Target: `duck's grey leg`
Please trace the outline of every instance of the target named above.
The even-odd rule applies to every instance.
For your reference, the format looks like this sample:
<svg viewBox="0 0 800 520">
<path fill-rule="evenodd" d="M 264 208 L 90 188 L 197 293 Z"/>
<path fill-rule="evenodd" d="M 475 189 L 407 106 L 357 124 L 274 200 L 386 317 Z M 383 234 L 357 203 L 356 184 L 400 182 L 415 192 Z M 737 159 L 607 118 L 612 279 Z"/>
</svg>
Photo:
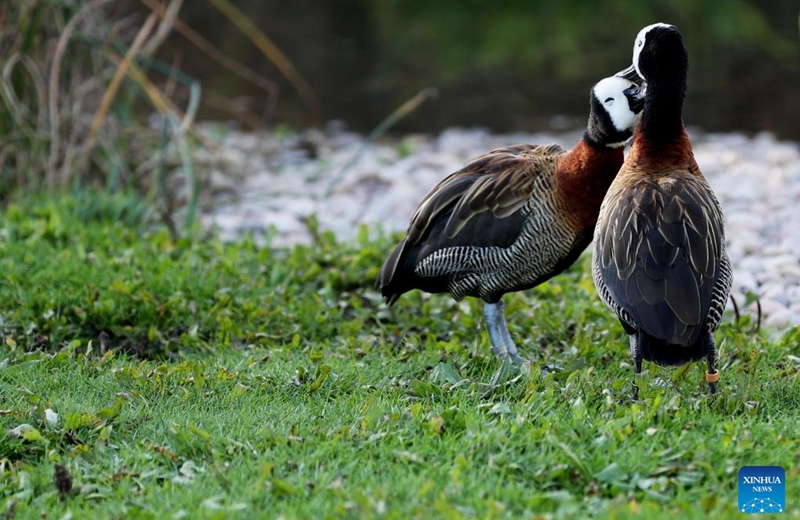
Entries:
<svg viewBox="0 0 800 520">
<path fill-rule="evenodd" d="M 633 393 L 632 397 L 635 402 L 639 398 L 638 394 L 639 388 L 636 381 L 637 377 L 641 374 L 642 368 L 642 356 L 640 351 L 636 334 L 634 333 L 629 336 L 630 349 L 634 362 L 634 377 L 632 381 Z"/>
<path fill-rule="evenodd" d="M 484 314 L 486 325 L 492 344 L 492 350 L 494 354 L 501 358 L 506 357 L 515 362 L 522 362 L 523 360 L 519 355 L 515 345 L 509 333 L 504 314 L 504 304 L 502 298 L 495 303 L 485 303 L 484 310 Z"/>
</svg>

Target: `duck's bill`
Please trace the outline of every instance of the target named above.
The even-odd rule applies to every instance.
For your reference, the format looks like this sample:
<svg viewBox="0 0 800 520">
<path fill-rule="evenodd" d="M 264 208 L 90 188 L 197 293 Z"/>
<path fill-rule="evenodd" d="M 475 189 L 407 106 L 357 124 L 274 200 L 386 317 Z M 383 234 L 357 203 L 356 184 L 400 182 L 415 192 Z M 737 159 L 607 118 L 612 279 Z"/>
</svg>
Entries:
<svg viewBox="0 0 800 520">
<path fill-rule="evenodd" d="M 633 65 L 615 74 L 615 76 L 624 78 L 637 84 L 641 86 L 643 79 L 641 78 Z"/>
<path fill-rule="evenodd" d="M 637 86 L 633 86 L 624 90 L 623 93 L 628 100 L 629 108 L 635 114 L 637 114 L 644 108 L 645 94 L 644 88 Z"/>
</svg>

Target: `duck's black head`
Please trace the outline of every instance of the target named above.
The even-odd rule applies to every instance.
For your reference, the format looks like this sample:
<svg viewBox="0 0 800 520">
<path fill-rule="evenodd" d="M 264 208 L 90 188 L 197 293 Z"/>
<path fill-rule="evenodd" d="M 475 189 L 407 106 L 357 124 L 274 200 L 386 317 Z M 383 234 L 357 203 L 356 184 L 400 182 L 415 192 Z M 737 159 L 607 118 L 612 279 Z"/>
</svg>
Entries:
<svg viewBox="0 0 800 520">
<path fill-rule="evenodd" d="M 622 78 L 646 82 L 645 106 L 643 111 L 641 129 L 644 140 L 653 143 L 662 143 L 673 142 L 683 134 L 682 114 L 686 91 L 688 64 L 688 55 L 681 33 L 675 26 L 662 23 L 656 23 L 643 28 L 638 34 L 635 40 L 631 67 L 616 74 Z"/>
<path fill-rule="evenodd" d="M 637 115 L 641 112 L 644 104 L 644 96 L 641 89 L 636 83 L 613 75 L 600 81 L 592 89 L 590 95 L 590 113 L 585 138 L 592 144 L 603 147 L 612 148 L 622 147 L 631 136 L 638 119 Z"/>
<path fill-rule="evenodd" d="M 672 82 L 676 80 L 685 80 L 688 67 L 688 55 L 680 32 L 677 27 L 663 23 L 656 23 L 643 28 L 638 34 L 634 42 L 632 65 L 617 75 L 632 80 L 642 79 L 649 84 L 655 81 L 664 80 Z"/>
</svg>

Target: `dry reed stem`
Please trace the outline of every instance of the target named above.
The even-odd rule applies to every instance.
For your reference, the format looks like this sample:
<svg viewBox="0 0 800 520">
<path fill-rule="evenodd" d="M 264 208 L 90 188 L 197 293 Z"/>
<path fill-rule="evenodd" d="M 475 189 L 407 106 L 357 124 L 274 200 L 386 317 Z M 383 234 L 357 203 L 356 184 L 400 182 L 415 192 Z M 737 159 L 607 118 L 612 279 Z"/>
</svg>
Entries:
<svg viewBox="0 0 800 520">
<path fill-rule="evenodd" d="M 116 72 L 111 81 L 106 89 L 99 108 L 96 112 L 90 128 L 90 131 L 84 148 L 85 156 L 88 160 L 89 154 L 95 142 L 99 128 L 105 118 L 107 113 L 123 79 L 125 77 L 140 49 L 151 32 L 158 18 L 155 14 L 151 14 L 141 28 L 124 58 L 118 65 Z"/>
<path fill-rule="evenodd" d="M 314 91 L 294 65 L 278 47 L 262 32 L 254 25 L 252 21 L 230 2 L 226 0 L 206 0 L 226 16 L 240 31 L 246 35 L 279 70 L 295 88 L 309 109 L 313 118 L 318 120 L 320 112 L 320 103 Z"/>
<path fill-rule="evenodd" d="M 268 96 L 267 103 L 268 115 L 273 112 L 279 92 L 279 88 L 277 84 L 261 75 L 237 61 L 227 56 L 210 42 L 179 19 L 177 17 L 174 22 L 174 29 L 196 47 L 222 66 L 238 76 L 266 91 Z M 159 16 L 165 16 L 165 7 L 157 0 L 139 0 Z"/>
<path fill-rule="evenodd" d="M 179 83 L 176 74 L 170 73 L 167 77 L 163 89 L 163 94 L 169 99 L 173 99 L 173 96 Z M 170 64 L 171 71 L 179 71 L 183 60 L 182 61 L 183 56 L 181 51 L 179 49 L 173 56 L 172 62 Z"/>
<path fill-rule="evenodd" d="M 35 61 L 27 55 L 16 52 L 9 57 L 2 70 L 3 96 L 7 105 L 9 113 L 14 119 L 20 129 L 33 141 L 38 140 L 38 134 L 46 124 L 46 118 L 43 112 L 42 108 L 46 106 L 45 84 L 43 75 Z M 26 123 L 31 111 L 17 96 L 12 85 L 11 75 L 18 62 L 26 69 L 34 82 L 39 109 L 36 128 L 32 129 Z"/>
<path fill-rule="evenodd" d="M 60 121 L 58 107 L 58 103 L 60 72 L 64 53 L 70 38 L 77 25 L 87 14 L 112 0 L 95 0 L 83 6 L 69 21 L 63 29 L 57 43 L 52 60 L 49 82 L 49 107 L 50 129 L 50 149 L 47 166 L 46 179 L 46 186 L 51 189 L 55 184 L 55 172 L 58 153 L 60 145 Z"/>
<path fill-rule="evenodd" d="M 72 124 L 70 128 L 69 137 L 64 153 L 61 170 L 61 175 L 63 179 L 69 179 L 73 171 L 72 168 L 73 162 L 79 149 L 80 124 Z M 87 94 L 82 93 L 83 90 L 90 91 L 88 85 L 97 81 L 87 81 L 82 84 L 78 84 L 77 74 L 72 76 L 72 87 L 70 91 L 72 94 L 71 114 L 80 115 L 82 110 L 83 100 Z"/>
<path fill-rule="evenodd" d="M 218 145 L 210 140 L 196 128 L 193 121 L 194 113 L 190 110 L 185 114 L 170 100 L 147 78 L 146 74 L 133 64 L 129 64 L 128 74 L 131 78 L 145 93 L 153 105 L 161 114 L 166 115 L 173 113 L 181 122 L 180 129 L 181 133 L 187 130 L 206 147 L 215 152 L 219 149 Z M 105 54 L 110 60 L 119 65 L 124 60 L 121 56 L 108 49 L 105 49 Z"/>
<path fill-rule="evenodd" d="M 2 69 L 2 87 L 0 91 L 0 97 L 5 102 L 7 113 L 14 122 L 9 134 L 5 136 L 6 144 L 2 149 L 3 160 L 0 165 L 5 164 L 5 157 L 14 156 L 17 176 L 16 183 L 19 186 L 26 186 L 33 173 L 40 171 L 41 165 L 37 159 L 46 143 L 47 138 L 45 129 L 47 124 L 46 109 L 46 86 L 44 77 L 38 65 L 30 56 L 14 51 L 8 58 Z M 12 84 L 12 74 L 18 64 L 25 69 L 33 82 L 36 100 L 30 104 L 35 108 L 35 121 L 31 121 L 34 112 L 32 108 L 19 98 Z M 26 138 L 29 146 L 19 146 Z"/>
<path fill-rule="evenodd" d="M 172 30 L 184 0 L 172 0 L 168 5 L 166 9 L 157 14 L 162 19 L 156 32 L 147 44 L 143 48 L 141 54 L 151 56 L 164 41 Z"/>
</svg>

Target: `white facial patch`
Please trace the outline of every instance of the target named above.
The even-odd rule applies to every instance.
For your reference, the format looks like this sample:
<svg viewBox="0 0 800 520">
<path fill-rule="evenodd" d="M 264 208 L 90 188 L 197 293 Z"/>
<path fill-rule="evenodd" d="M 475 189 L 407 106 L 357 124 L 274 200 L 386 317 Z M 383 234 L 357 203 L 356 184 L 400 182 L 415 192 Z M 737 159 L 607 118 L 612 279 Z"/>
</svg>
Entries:
<svg viewBox="0 0 800 520">
<path fill-rule="evenodd" d="M 593 93 L 608 114 L 616 130 L 621 132 L 630 131 L 634 128 L 638 116 L 630 109 L 628 101 L 623 92 L 627 89 L 635 86 L 635 83 L 620 77 L 613 76 L 605 78 L 597 83 L 593 89 Z"/>
<path fill-rule="evenodd" d="M 656 23 L 645 27 L 639 31 L 635 40 L 633 51 L 632 63 L 640 77 L 644 78 L 639 67 L 639 57 L 641 52 L 645 45 L 647 33 L 654 28 L 659 27 L 673 27 L 672 25 L 664 23 Z"/>
</svg>

